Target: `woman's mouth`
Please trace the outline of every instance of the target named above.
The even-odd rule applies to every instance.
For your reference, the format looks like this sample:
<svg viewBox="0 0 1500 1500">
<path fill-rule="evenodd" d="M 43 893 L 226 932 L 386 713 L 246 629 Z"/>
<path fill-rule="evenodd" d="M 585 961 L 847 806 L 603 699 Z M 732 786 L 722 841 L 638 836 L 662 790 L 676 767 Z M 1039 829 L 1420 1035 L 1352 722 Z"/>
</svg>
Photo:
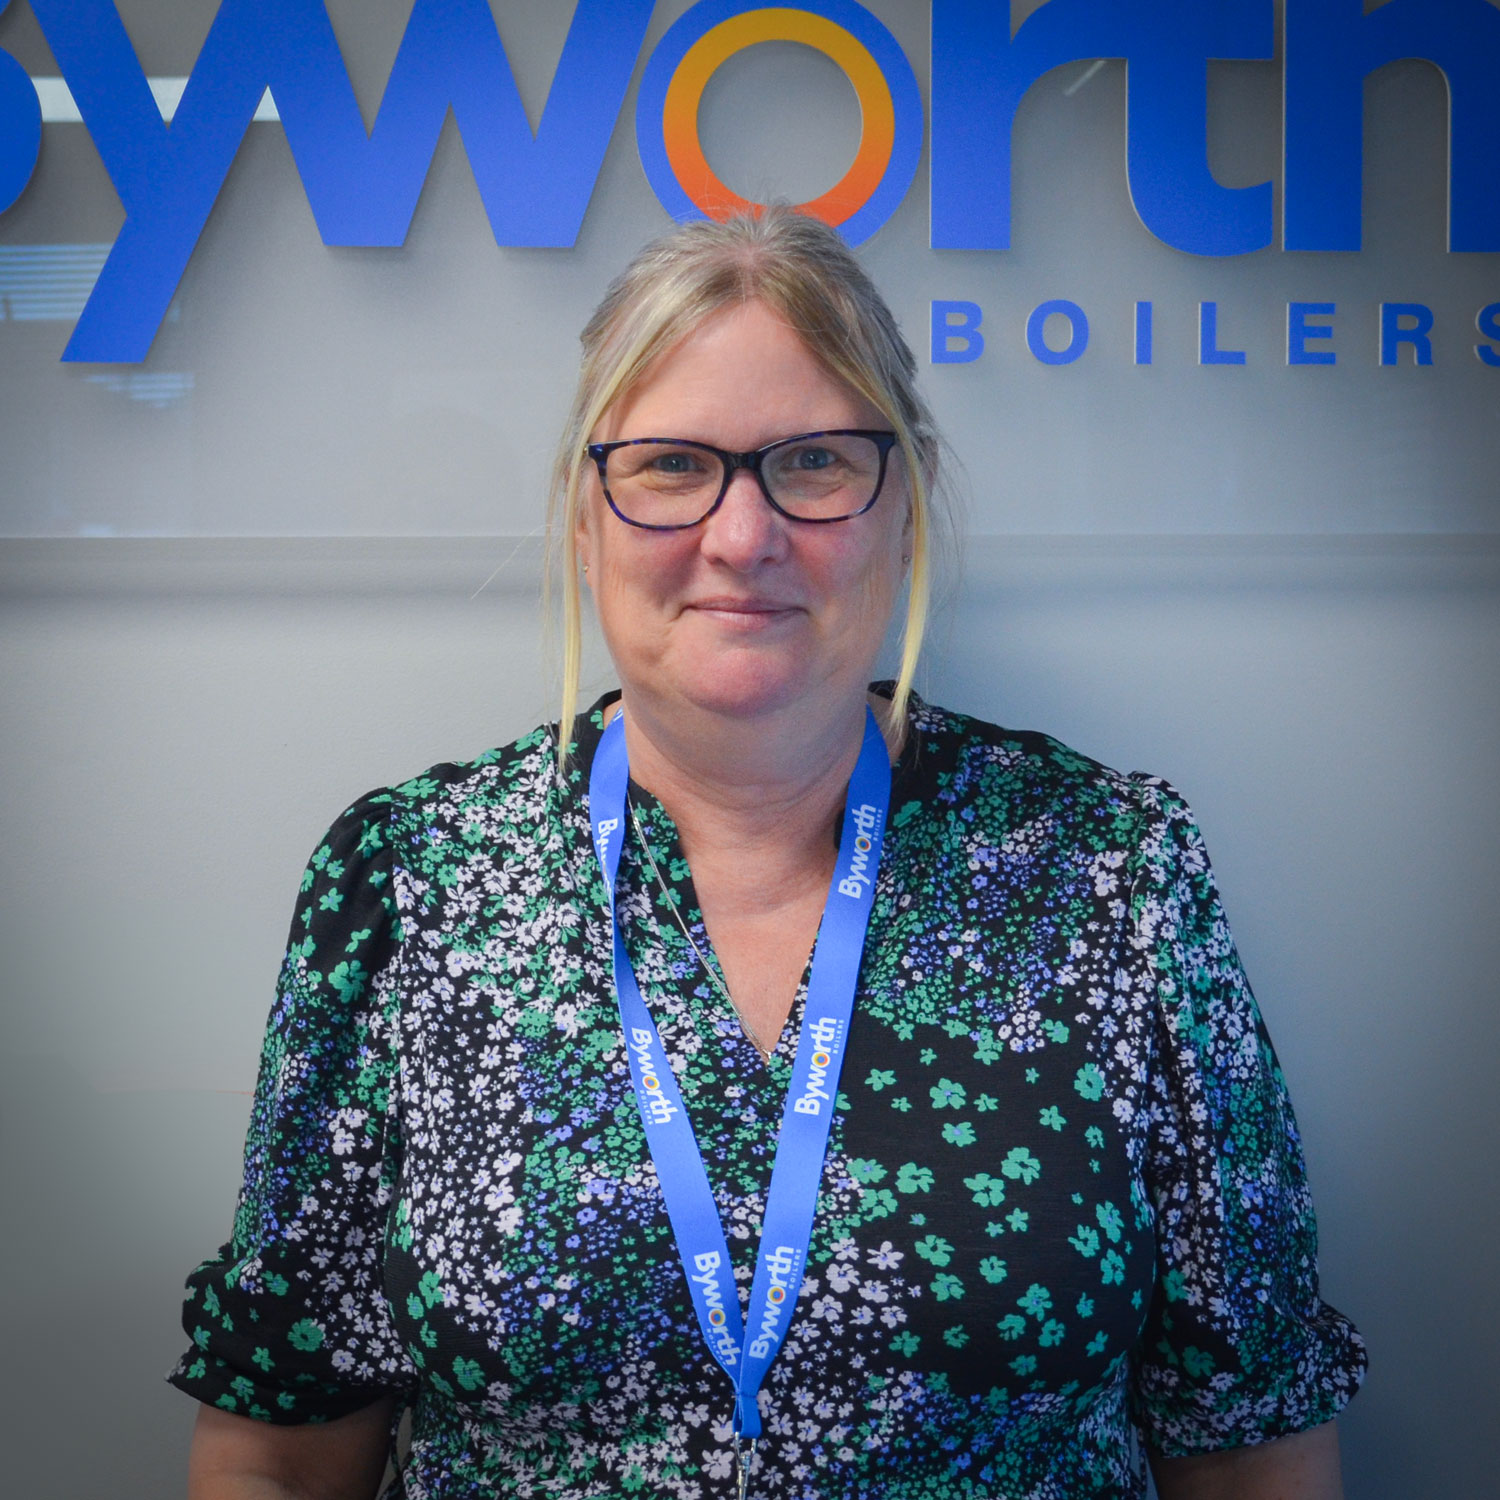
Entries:
<svg viewBox="0 0 1500 1500">
<path fill-rule="evenodd" d="M 782 601 L 759 598 L 749 598 L 730 596 L 713 596 L 691 601 L 684 609 L 712 616 L 725 622 L 746 625 L 767 624 L 796 612 L 796 606 Z"/>
</svg>

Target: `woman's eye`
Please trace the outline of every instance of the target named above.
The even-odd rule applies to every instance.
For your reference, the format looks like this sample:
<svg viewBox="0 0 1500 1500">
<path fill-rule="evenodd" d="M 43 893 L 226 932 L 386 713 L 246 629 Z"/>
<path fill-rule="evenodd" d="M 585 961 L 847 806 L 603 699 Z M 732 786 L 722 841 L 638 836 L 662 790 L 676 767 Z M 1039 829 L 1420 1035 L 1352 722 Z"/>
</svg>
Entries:
<svg viewBox="0 0 1500 1500">
<path fill-rule="evenodd" d="M 839 462 L 838 455 L 828 448 L 820 447 L 809 447 L 795 450 L 790 456 L 790 465 L 800 470 L 817 471 L 831 466 Z"/>
<path fill-rule="evenodd" d="M 694 474 L 702 468 L 701 462 L 692 455 L 684 452 L 674 452 L 655 455 L 649 462 L 649 468 L 654 472 L 667 477 L 680 477 Z"/>
</svg>

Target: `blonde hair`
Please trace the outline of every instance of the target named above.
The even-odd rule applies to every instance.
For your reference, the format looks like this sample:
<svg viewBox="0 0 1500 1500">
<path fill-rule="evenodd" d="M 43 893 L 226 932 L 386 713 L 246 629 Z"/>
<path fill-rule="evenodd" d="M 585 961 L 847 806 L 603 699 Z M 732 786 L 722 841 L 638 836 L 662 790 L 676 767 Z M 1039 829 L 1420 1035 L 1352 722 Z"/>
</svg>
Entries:
<svg viewBox="0 0 1500 1500">
<path fill-rule="evenodd" d="M 836 229 L 779 204 L 720 222 L 704 220 L 680 226 L 644 248 L 612 283 L 581 334 L 582 358 L 579 379 L 555 461 L 548 511 L 547 613 L 560 581 L 563 638 L 558 760 L 564 764 L 577 704 L 582 656 L 580 589 L 576 537 L 588 464 L 584 444 L 610 408 L 647 377 L 655 361 L 720 310 L 761 301 L 803 337 L 811 354 L 829 373 L 871 404 L 896 433 L 908 477 L 911 511 L 911 561 L 900 665 L 884 729 L 897 749 L 904 739 L 908 705 L 926 624 L 931 590 L 932 502 L 939 478 L 940 440 L 930 408 L 915 387 L 916 362 L 883 298 Z"/>
</svg>

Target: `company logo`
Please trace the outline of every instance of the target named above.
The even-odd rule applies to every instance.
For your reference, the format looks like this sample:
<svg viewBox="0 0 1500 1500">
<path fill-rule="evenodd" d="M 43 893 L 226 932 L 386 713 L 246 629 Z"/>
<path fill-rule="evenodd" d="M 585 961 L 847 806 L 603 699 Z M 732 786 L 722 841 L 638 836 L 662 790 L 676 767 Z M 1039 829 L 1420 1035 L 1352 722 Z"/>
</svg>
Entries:
<svg viewBox="0 0 1500 1500">
<path fill-rule="evenodd" d="M 596 845 L 599 859 L 602 863 L 607 861 L 610 837 L 619 829 L 620 820 L 615 818 L 600 819 L 596 827 Z"/>
<path fill-rule="evenodd" d="M 924 111 L 911 66 L 888 30 L 860 5 L 834 0 L 800 8 L 774 7 L 747 10 L 735 0 L 703 0 L 670 28 L 654 51 L 642 81 L 637 110 L 637 139 L 640 158 L 654 192 L 674 218 L 724 218 L 759 206 L 735 194 L 712 172 L 698 137 L 698 110 L 708 80 L 729 58 L 748 47 L 767 41 L 795 41 L 825 53 L 846 75 L 860 103 L 861 141 L 853 163 L 837 185 L 798 208 L 839 228 L 851 243 L 860 243 L 884 223 L 909 189 L 920 157 Z"/>
<path fill-rule="evenodd" d="M 869 866 L 875 847 L 875 832 L 878 821 L 877 809 L 862 803 L 853 813 L 855 836 L 848 874 L 838 881 L 837 890 L 846 897 L 858 899 L 872 882 Z"/>
<path fill-rule="evenodd" d="M 324 244 L 350 246 L 402 245 L 450 107 L 498 245 L 566 247 L 575 243 L 650 26 L 654 0 L 578 0 L 537 130 L 531 129 L 487 0 L 415 0 L 372 128 L 367 129 L 323 0 L 221 0 L 168 129 L 113 0 L 30 0 L 37 19 L 125 210 L 125 221 L 62 358 L 69 361 L 140 362 L 148 352 L 251 121 L 269 92 Z M 1012 32 L 1009 7 L 992 0 L 931 0 L 929 243 L 936 249 L 999 251 L 1011 245 L 1011 136 L 1025 94 L 1055 67 L 1104 58 L 1128 62 L 1126 175 L 1135 212 L 1150 232 L 1175 249 L 1202 256 L 1241 256 L 1273 243 L 1273 183 L 1225 187 L 1209 171 L 1207 61 L 1269 60 L 1276 55 L 1275 0 L 1154 0 L 1149 6 L 1045 0 Z M 1486 0 L 1388 0 L 1366 14 L 1356 0 L 1283 0 L 1283 249 L 1354 252 L 1362 247 L 1363 79 L 1398 58 L 1431 60 L 1445 76 L 1449 95 L 1448 244 L 1452 251 L 1500 251 L 1500 8 Z M 697 108 L 709 77 L 736 52 L 762 41 L 785 39 L 820 49 L 846 73 L 860 100 L 863 130 L 855 160 L 837 186 L 802 208 L 830 219 L 853 244 L 876 232 L 907 194 L 922 149 L 923 107 L 909 61 L 886 28 L 855 0 L 812 0 L 786 7 L 699 0 L 668 30 L 644 64 L 637 113 L 637 140 L 650 185 L 673 216 L 726 213 L 744 203 L 712 174 L 697 138 Z M 0 212 L 26 191 L 41 150 L 41 100 L 17 60 L 0 51 Z"/>
<path fill-rule="evenodd" d="M 708 1306 L 708 1321 L 713 1331 L 713 1341 L 717 1352 L 724 1362 L 730 1364 L 737 1362 L 739 1358 L 738 1348 L 726 1329 L 725 1295 L 733 1295 L 732 1286 L 726 1290 L 721 1284 L 721 1276 L 724 1270 L 719 1252 L 704 1252 L 694 1256 L 694 1269 L 689 1278 L 701 1289 L 703 1302 Z"/>
<path fill-rule="evenodd" d="M 643 1109 L 651 1123 L 662 1125 L 669 1124 L 678 1112 L 677 1108 L 663 1092 L 661 1076 L 666 1070 L 665 1061 L 658 1062 L 654 1055 L 654 1039 L 650 1031 L 643 1028 L 631 1028 L 629 1045 L 638 1066 L 640 1095 Z"/>
<path fill-rule="evenodd" d="M 767 1303 L 758 1334 L 749 1344 L 749 1354 L 756 1358 L 766 1358 L 778 1346 L 785 1333 L 783 1325 L 786 1316 L 788 1295 L 795 1286 L 799 1273 L 800 1253 L 790 1247 L 778 1246 L 765 1260 L 771 1282 L 767 1295 Z"/>
<path fill-rule="evenodd" d="M 811 1024 L 810 1035 L 815 1045 L 811 1055 L 808 1082 L 803 1092 L 793 1103 L 794 1112 L 815 1116 L 821 1113 L 823 1104 L 831 1101 L 831 1094 L 826 1086 L 831 1072 L 836 1072 L 840 1037 L 840 1023 L 834 1018 L 823 1017 Z"/>
<path fill-rule="evenodd" d="M 1424 303 L 1388 301 L 1366 309 L 1367 329 L 1358 337 L 1380 366 L 1434 365 L 1435 309 Z M 1024 320 L 1024 344 L 1038 361 L 1051 366 L 1073 364 L 1090 348 L 1090 319 L 1081 306 L 1063 298 L 1041 302 Z M 1285 365 L 1339 365 L 1342 352 L 1335 346 L 1337 303 L 1290 300 L 1284 304 Z M 933 300 L 931 304 L 931 361 L 935 364 L 971 363 L 986 354 L 985 309 L 970 301 Z M 1213 300 L 1197 303 L 1196 359 L 1200 366 L 1241 366 L 1247 364 L 1247 351 L 1226 346 L 1221 335 L 1220 305 Z M 1475 357 L 1489 368 L 1500 368 L 1500 301 L 1477 309 L 1473 323 L 1482 338 L 1471 346 Z M 1134 303 L 1134 365 L 1151 365 L 1156 361 L 1156 304 L 1149 300 Z M 1191 349 L 1192 335 L 1182 338 L 1183 327 L 1194 317 L 1191 311 L 1176 317 L 1178 343 Z M 1066 342 L 1049 342 L 1049 320 L 1066 328 Z"/>
</svg>

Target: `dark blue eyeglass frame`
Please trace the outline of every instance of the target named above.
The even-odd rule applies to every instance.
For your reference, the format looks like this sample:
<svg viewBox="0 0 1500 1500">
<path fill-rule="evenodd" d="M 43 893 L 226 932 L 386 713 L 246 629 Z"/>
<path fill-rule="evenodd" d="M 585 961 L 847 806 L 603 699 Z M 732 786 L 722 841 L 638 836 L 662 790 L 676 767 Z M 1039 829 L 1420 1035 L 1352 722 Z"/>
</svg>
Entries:
<svg viewBox="0 0 1500 1500">
<path fill-rule="evenodd" d="M 890 452 L 898 437 L 893 431 L 858 429 L 829 429 L 791 435 L 749 452 L 737 453 L 697 441 L 673 438 L 649 437 L 585 445 L 585 452 L 596 464 L 604 495 L 613 513 L 625 524 L 649 530 L 681 530 L 703 523 L 719 508 L 738 469 L 747 469 L 753 474 L 765 500 L 778 514 L 793 522 L 812 525 L 833 524 L 852 519 L 871 510 L 883 490 Z M 868 501 L 858 509 L 836 517 L 801 517 L 783 508 L 772 495 L 761 470 L 767 455 L 788 445 L 811 439 L 840 436 L 862 437 L 871 440 L 878 448 L 879 466 L 874 489 Z M 709 507 L 694 520 L 667 524 L 647 523 L 632 519 L 620 510 L 609 490 L 606 471 L 609 455 L 625 447 L 660 444 L 691 448 L 717 456 L 723 466 L 723 479 L 717 496 Z"/>
</svg>

